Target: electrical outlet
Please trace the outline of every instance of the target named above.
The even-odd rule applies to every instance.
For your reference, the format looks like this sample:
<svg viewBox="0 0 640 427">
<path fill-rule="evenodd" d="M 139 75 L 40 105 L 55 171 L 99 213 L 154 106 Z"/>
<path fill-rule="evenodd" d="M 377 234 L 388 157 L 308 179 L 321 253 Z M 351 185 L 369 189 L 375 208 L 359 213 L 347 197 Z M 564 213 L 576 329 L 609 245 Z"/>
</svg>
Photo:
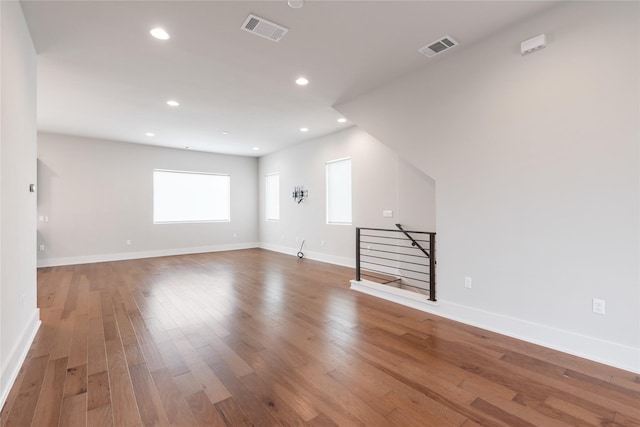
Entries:
<svg viewBox="0 0 640 427">
<path fill-rule="evenodd" d="M 592 309 L 593 313 L 599 314 L 601 315 L 605 315 L 605 301 L 603 300 L 594 298 L 592 301 Z"/>
<path fill-rule="evenodd" d="M 465 288 L 471 289 L 472 287 L 472 278 L 467 276 L 465 276 L 464 283 Z"/>
<path fill-rule="evenodd" d="M 126 240 L 126 244 L 129 245 L 133 244 L 132 243 L 132 241 L 130 240 Z"/>
<path fill-rule="evenodd" d="M 40 251 L 44 251 L 45 249 L 45 245 L 40 245 L 39 248 Z"/>
</svg>

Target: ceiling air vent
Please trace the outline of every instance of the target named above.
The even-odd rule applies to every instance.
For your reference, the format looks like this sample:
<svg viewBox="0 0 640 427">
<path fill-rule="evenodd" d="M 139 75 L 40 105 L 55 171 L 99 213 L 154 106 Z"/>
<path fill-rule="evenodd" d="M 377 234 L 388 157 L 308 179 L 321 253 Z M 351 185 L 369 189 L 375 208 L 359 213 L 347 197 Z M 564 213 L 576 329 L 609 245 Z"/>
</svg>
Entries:
<svg viewBox="0 0 640 427">
<path fill-rule="evenodd" d="M 446 36 L 432 43 L 419 49 L 419 52 L 423 54 L 428 57 L 432 57 L 445 51 L 458 45 L 459 43 L 449 36 Z"/>
<path fill-rule="evenodd" d="M 240 28 L 256 35 L 270 40 L 278 43 L 282 37 L 287 33 L 288 29 L 259 17 L 250 13 Z"/>
</svg>

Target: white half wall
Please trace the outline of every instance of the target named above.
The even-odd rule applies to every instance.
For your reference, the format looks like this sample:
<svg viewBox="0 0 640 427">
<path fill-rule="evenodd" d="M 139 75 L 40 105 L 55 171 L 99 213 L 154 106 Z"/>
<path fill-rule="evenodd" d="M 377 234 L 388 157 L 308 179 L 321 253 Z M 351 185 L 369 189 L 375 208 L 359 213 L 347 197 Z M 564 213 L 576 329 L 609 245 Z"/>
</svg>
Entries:
<svg viewBox="0 0 640 427">
<path fill-rule="evenodd" d="M 396 154 L 371 136 L 355 127 L 298 144 L 259 159 L 260 199 L 260 237 L 261 247 L 295 255 L 304 239 L 304 256 L 318 260 L 348 266 L 355 266 L 355 227 L 394 228 L 397 222 L 419 231 L 433 231 L 435 225 L 434 188 L 433 180 L 405 162 L 399 161 Z M 326 177 L 325 166 L 328 161 L 349 157 L 352 161 L 352 196 L 353 218 L 352 225 L 335 225 L 326 223 Z M 280 221 L 267 221 L 265 210 L 265 174 L 280 173 Z M 309 198 L 299 204 L 293 201 L 291 194 L 295 186 L 302 186 L 309 191 Z M 393 218 L 383 217 L 383 210 L 393 210 Z"/>
<path fill-rule="evenodd" d="M 245 248 L 258 246 L 257 199 L 257 158 L 214 154 L 55 134 L 39 133 L 38 138 L 38 220 L 38 245 L 44 245 L 44 251 L 38 251 L 38 266 L 59 265 Z M 161 169 L 229 174 L 231 178 L 231 221 L 214 223 L 153 224 L 153 169 Z"/>
<path fill-rule="evenodd" d="M 455 318 L 473 324 L 479 312 L 502 319 L 500 331 L 640 373 L 640 64 L 640 4 L 636 2 L 565 2 L 476 44 L 454 49 L 431 65 L 335 108 L 345 116 L 435 180 L 438 253 L 438 296 L 443 305 L 458 307 Z M 548 47 L 527 56 L 520 56 L 519 42 L 542 33 L 547 35 Z M 611 344 L 611 352 L 572 344 L 577 335 L 600 345 Z M 535 336 L 508 319 L 555 331 Z M 606 300 L 606 315 L 592 314 L 592 298 Z M 465 275 L 473 279 L 471 290 L 464 287 Z M 631 349 L 618 357 L 615 348 Z"/>
<path fill-rule="evenodd" d="M 1 54 L 0 73 L 0 193 L 1 197 L 0 212 L 0 407 L 3 405 L 22 364 L 40 323 L 38 310 L 36 306 L 36 194 L 30 191 L 30 184 L 36 184 L 36 55 L 19 1 L 0 1 Z"/>
</svg>

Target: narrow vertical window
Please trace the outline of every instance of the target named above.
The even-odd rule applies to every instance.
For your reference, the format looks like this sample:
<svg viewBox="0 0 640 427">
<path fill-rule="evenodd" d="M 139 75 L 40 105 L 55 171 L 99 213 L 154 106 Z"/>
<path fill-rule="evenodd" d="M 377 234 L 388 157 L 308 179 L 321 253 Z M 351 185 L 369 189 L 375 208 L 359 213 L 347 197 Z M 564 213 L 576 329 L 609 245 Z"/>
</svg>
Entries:
<svg viewBox="0 0 640 427">
<path fill-rule="evenodd" d="M 352 224 L 352 192 L 351 169 L 351 158 L 346 158 L 333 161 L 326 163 L 326 216 L 328 224 Z"/>
<path fill-rule="evenodd" d="M 153 175 L 153 223 L 215 222 L 230 222 L 230 176 L 228 175 L 193 172 L 154 170 Z"/>
<path fill-rule="evenodd" d="M 279 173 L 273 173 L 265 176 L 265 202 L 266 220 L 271 221 L 278 221 L 280 217 L 279 205 L 280 201 L 279 190 Z"/>
</svg>

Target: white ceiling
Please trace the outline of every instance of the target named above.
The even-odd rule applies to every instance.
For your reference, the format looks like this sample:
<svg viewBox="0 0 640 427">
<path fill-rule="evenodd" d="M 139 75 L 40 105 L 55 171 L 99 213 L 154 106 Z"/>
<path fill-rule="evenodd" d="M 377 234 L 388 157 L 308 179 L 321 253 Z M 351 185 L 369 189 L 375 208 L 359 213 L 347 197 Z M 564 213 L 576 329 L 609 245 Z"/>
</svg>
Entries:
<svg viewBox="0 0 640 427">
<path fill-rule="evenodd" d="M 485 1 L 306 1 L 302 9 L 289 8 L 286 1 L 23 1 L 22 5 L 38 55 L 38 127 L 43 131 L 214 152 L 258 156 L 310 138 L 321 136 L 349 126 L 335 122 L 340 116 L 332 107 L 393 79 L 455 54 L 490 34 L 550 7 L 552 2 Z M 278 44 L 239 29 L 250 12 L 290 29 Z M 418 53 L 417 49 L 447 34 L 453 37 L 462 45 L 430 60 Z M 172 35 L 169 41 L 159 41 L 150 36 L 149 30 L 160 25 Z M 293 81 L 302 74 L 311 81 L 307 87 L 297 86 Z M 173 98 L 182 104 L 174 109 L 164 103 Z M 302 126 L 310 129 L 305 135 L 299 131 Z M 156 133 L 154 138 L 145 136 L 146 131 Z"/>
</svg>

